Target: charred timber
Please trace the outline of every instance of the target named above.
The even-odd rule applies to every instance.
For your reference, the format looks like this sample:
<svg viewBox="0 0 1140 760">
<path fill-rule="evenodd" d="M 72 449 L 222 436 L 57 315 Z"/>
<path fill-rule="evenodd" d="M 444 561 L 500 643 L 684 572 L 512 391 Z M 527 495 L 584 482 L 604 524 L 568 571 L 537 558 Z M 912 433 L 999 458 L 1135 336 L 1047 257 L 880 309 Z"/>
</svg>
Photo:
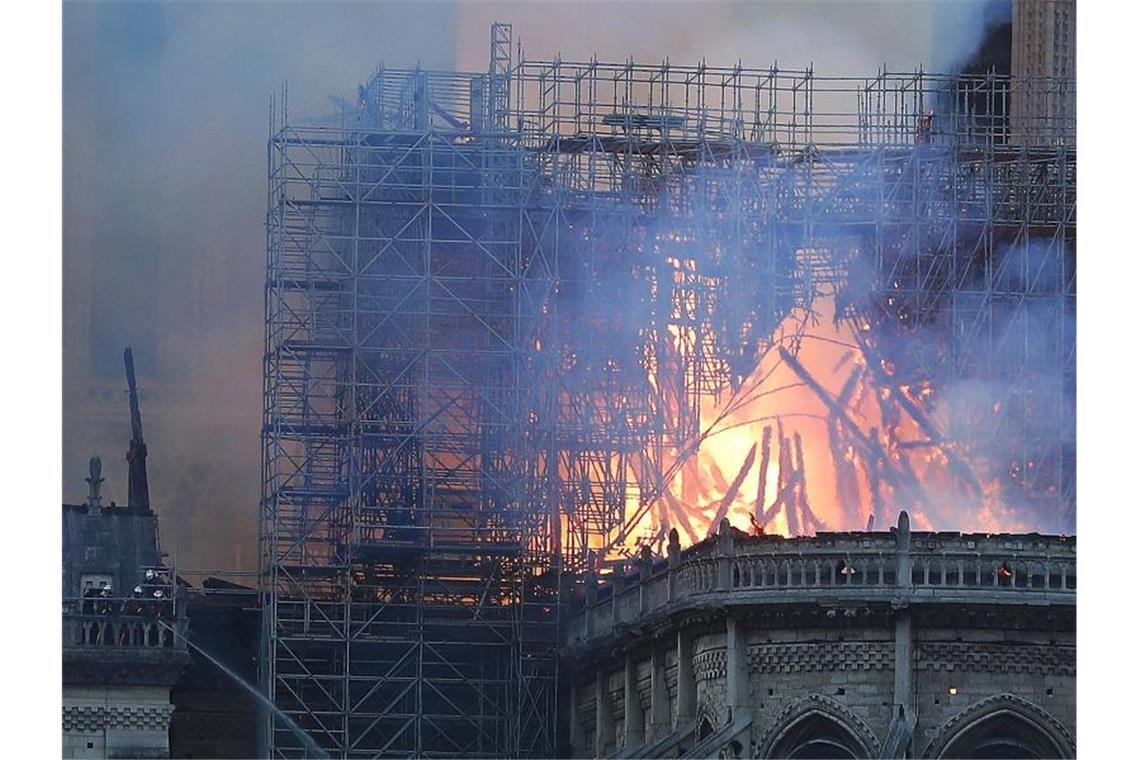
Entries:
<svg viewBox="0 0 1140 760">
<path fill-rule="evenodd" d="M 882 474 L 898 491 L 900 485 L 911 492 L 917 500 L 927 503 L 924 490 L 913 473 L 905 469 L 900 470 L 892 466 L 892 462 L 878 441 L 861 433 L 844 408 L 833 399 L 828 393 L 790 352 L 780 346 L 779 353 L 781 357 L 813 392 L 843 424 L 848 433 L 870 459 L 869 465 L 873 467 L 878 463 L 882 463 Z"/>
</svg>

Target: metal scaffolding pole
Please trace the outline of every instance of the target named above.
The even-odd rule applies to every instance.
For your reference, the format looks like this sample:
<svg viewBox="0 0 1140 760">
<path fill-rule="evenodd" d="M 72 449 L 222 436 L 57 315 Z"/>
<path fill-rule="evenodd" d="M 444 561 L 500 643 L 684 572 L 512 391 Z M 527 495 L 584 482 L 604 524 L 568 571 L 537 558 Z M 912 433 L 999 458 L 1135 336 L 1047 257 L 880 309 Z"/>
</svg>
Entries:
<svg viewBox="0 0 1140 760">
<path fill-rule="evenodd" d="M 276 704 L 334 756 L 545 757 L 555 752 L 556 638 L 562 572 L 581 571 L 593 558 L 627 556 L 646 519 L 665 519 L 679 507 L 652 510 L 702 442 L 702 402 L 741 391 L 785 318 L 808 314 L 823 292 L 836 298 L 838 318 L 852 321 L 868 354 L 890 357 L 892 388 L 918 388 L 931 378 L 952 378 L 972 393 L 945 399 L 950 423 L 940 436 L 987 479 L 1002 479 L 1021 507 L 1071 523 L 1074 502 L 1075 132 L 1070 110 L 1035 131 L 1056 139 L 1021 145 L 1009 119 L 1021 91 L 1073 93 L 1073 82 L 882 72 L 866 78 L 828 78 L 811 71 L 564 61 L 511 61 L 510 26 L 494 25 L 488 73 L 379 69 L 362 88 L 360 110 L 341 127 L 293 125 L 282 107 L 269 140 L 262 520 L 263 686 Z M 305 750 L 283 724 L 269 724 L 272 756 L 300 757 Z M 932 409 L 909 397 L 886 415 Z"/>
</svg>

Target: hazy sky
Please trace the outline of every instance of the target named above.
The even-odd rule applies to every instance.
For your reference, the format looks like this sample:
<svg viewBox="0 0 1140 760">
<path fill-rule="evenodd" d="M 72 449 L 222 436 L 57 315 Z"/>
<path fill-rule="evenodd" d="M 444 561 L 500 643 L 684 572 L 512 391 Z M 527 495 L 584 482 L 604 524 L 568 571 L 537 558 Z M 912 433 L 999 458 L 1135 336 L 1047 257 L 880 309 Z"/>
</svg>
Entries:
<svg viewBox="0 0 1140 760">
<path fill-rule="evenodd" d="M 329 112 L 332 94 L 350 94 L 377 64 L 482 70 L 487 66 L 489 26 L 493 20 L 511 21 L 529 59 L 598 57 L 619 60 L 732 63 L 797 68 L 813 64 L 818 73 L 865 75 L 884 63 L 896 70 L 944 66 L 968 52 L 984 31 L 981 3 L 821 2 L 745 3 L 344 3 L 322 2 L 150 3 L 66 3 L 64 9 L 64 417 L 63 484 L 66 502 L 84 499 L 87 456 L 103 456 L 106 499 L 126 499 L 125 450 L 129 432 L 121 368 L 122 347 L 133 345 L 144 391 L 143 418 L 150 450 L 152 501 L 162 518 L 163 543 L 183 567 L 255 567 L 258 493 L 266 148 L 269 97 L 288 81 L 290 110 L 295 119 Z"/>
<path fill-rule="evenodd" d="M 867 2 L 863 0 L 788 0 L 767 2 L 694 2 L 526 3 L 492 2 L 459 4 L 457 26 L 458 64 L 462 69 L 485 69 L 489 46 L 487 29 L 492 21 L 510 21 L 528 59 L 549 59 L 560 51 L 564 59 L 586 60 L 593 52 L 603 59 L 624 61 L 630 54 L 638 61 L 655 63 L 667 57 L 674 63 L 696 63 L 703 58 L 713 65 L 733 65 L 739 59 L 747 66 L 766 66 L 778 59 L 782 68 L 803 68 L 814 63 L 817 72 L 834 75 L 867 75 L 885 63 L 894 70 L 911 71 L 920 64 L 927 68 L 947 68 L 976 43 L 986 18 L 988 3 L 977 0 Z"/>
</svg>

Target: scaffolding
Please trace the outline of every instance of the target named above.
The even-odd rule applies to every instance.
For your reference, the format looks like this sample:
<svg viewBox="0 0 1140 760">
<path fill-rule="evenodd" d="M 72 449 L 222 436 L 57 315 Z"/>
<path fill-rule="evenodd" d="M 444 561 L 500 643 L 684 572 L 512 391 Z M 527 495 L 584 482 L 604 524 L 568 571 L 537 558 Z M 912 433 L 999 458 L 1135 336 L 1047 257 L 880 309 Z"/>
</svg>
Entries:
<svg viewBox="0 0 1140 760">
<path fill-rule="evenodd" d="M 555 753 L 556 636 L 563 575 L 626 550 L 630 533 L 701 438 L 701 400 L 740 387 L 782 321 L 829 289 L 841 300 L 843 317 L 868 325 L 867 348 L 892 357 L 899 379 L 950 376 L 979 382 L 996 412 L 980 421 L 964 411 L 944 435 L 986 439 L 1032 509 L 1070 523 L 1074 504 L 1075 128 L 1071 116 L 1053 116 L 1034 133 L 1056 135 L 1050 144 L 1019 145 L 1008 115 L 1024 90 L 1070 95 L 1074 82 L 882 72 L 867 78 L 820 78 L 811 70 L 512 60 L 510 25 L 495 24 L 488 73 L 378 69 L 360 89 L 358 102 L 340 126 L 297 125 L 279 107 L 269 141 L 262 518 L 263 686 L 279 708 L 335 757 L 545 757 Z M 284 722 L 267 727 L 272 757 L 302 757 L 305 748 Z M 941 342 L 923 338 L 929 325 L 940 325 Z"/>
</svg>

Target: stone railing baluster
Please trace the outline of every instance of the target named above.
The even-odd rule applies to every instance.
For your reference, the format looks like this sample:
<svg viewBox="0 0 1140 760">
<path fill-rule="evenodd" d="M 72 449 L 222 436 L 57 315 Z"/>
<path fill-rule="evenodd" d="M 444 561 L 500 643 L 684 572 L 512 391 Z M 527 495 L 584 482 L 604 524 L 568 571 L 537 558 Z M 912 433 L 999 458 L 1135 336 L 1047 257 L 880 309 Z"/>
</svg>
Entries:
<svg viewBox="0 0 1140 760">
<path fill-rule="evenodd" d="M 979 592 L 979 602 L 991 598 L 990 589 L 1000 588 L 1002 593 L 1016 593 L 1024 589 L 1071 595 L 1076 587 L 1075 568 L 1068 548 L 1054 549 L 1055 543 L 1013 542 L 1004 537 L 920 534 L 920 543 L 912 548 L 908 516 L 902 513 L 895 531 L 893 551 L 882 544 L 885 536 L 855 541 L 823 535 L 818 543 L 798 539 L 783 546 L 769 538 L 759 540 L 744 538 L 724 521 L 716 535 L 693 550 L 682 551 L 677 531 L 671 531 L 665 561 L 658 566 L 649 550 L 643 549 L 632 565 L 617 564 L 605 590 L 612 598 L 599 600 L 599 582 L 595 573 L 586 571 L 582 607 L 570 611 L 563 630 L 566 639 L 581 643 L 610 633 L 631 622 L 682 602 L 689 595 L 711 595 L 716 604 L 732 601 L 726 595 L 746 591 L 783 600 L 781 593 L 791 590 L 797 597 L 819 593 L 843 598 L 860 595 L 861 587 L 896 588 L 892 603 L 904 606 L 914 605 L 913 589 L 921 588 L 920 603 L 936 600 L 941 593 Z M 106 642 L 111 646 L 134 642 L 142 629 L 135 626 L 106 628 L 100 620 L 96 626 L 64 628 L 68 640 Z"/>
</svg>

